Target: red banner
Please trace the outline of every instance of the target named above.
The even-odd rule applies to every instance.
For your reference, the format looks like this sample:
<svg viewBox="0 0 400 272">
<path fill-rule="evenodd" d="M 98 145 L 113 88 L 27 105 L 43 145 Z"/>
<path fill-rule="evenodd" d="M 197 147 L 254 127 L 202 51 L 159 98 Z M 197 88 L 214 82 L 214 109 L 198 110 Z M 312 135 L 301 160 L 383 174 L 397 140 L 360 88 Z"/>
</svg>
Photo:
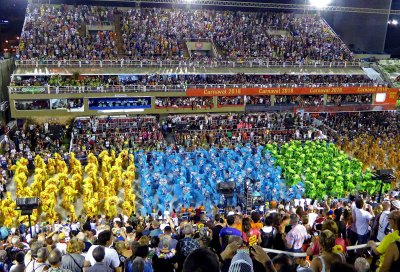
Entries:
<svg viewBox="0 0 400 272">
<path fill-rule="evenodd" d="M 396 103 L 398 99 L 398 93 L 397 89 L 389 89 L 387 92 L 380 94 L 376 96 L 374 101 L 374 105 L 384 105 L 388 104 L 392 105 L 396 105 Z"/>
<path fill-rule="evenodd" d="M 209 88 L 205 89 L 195 88 L 188 88 L 186 92 L 186 96 L 230 96 L 253 95 L 312 95 L 335 94 L 366 94 L 379 93 L 396 92 L 397 95 L 397 89 L 394 89 L 386 87 L 371 87 L 365 86 L 367 87 L 305 87 L 297 88 L 293 87 L 283 88 Z"/>
</svg>

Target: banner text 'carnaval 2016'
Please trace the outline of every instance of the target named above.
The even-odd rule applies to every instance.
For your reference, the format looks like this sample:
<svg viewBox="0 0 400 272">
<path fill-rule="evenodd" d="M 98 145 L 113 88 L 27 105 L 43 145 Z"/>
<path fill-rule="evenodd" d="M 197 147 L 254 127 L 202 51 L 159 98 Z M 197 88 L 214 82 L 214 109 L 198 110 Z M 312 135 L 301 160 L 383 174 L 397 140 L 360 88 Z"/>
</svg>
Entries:
<svg viewBox="0 0 400 272">
<path fill-rule="evenodd" d="M 366 86 L 364 87 L 305 87 L 271 88 L 204 88 L 206 89 L 198 88 L 189 88 L 185 91 L 187 96 L 229 96 L 252 95 L 312 95 L 335 94 L 359 94 L 386 93 L 390 91 L 397 91 L 397 89 L 393 89 L 386 87 L 372 87 Z"/>
</svg>

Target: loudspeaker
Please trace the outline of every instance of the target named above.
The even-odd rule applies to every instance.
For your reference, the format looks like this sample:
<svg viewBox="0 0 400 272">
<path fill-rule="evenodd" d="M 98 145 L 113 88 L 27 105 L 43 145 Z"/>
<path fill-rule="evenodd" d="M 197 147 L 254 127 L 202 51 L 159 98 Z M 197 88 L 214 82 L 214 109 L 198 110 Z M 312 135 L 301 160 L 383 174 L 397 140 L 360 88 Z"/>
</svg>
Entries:
<svg viewBox="0 0 400 272">
<path fill-rule="evenodd" d="M 382 176 L 389 176 L 394 174 L 394 173 L 393 169 L 381 169 L 383 170 L 378 170 L 377 173 L 377 175 Z"/>
<path fill-rule="evenodd" d="M 222 182 L 218 184 L 218 192 L 225 195 L 226 197 L 230 197 L 233 196 L 234 191 L 236 186 L 235 187 L 235 182 L 231 181 L 232 182 Z"/>
<path fill-rule="evenodd" d="M 16 204 L 19 209 L 22 210 L 30 210 L 38 208 L 40 200 L 39 198 L 17 198 L 16 200 Z"/>
</svg>

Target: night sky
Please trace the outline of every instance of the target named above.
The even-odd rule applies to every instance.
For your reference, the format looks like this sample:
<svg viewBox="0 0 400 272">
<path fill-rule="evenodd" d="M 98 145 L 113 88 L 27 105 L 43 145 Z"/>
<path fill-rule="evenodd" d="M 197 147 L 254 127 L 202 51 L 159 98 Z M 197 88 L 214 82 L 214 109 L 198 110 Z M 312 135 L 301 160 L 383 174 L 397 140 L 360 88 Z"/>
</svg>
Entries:
<svg viewBox="0 0 400 272">
<path fill-rule="evenodd" d="M 4 45 L 4 40 L 12 40 L 19 36 L 21 32 L 26 7 L 27 3 L 27 0 L 0 0 L 0 47 Z M 392 54 L 392 57 L 400 58 L 400 16 L 392 16 L 391 19 L 395 19 L 399 21 L 398 26 L 388 25 L 388 30 L 387 34 L 386 41 L 385 51 Z M 400 0 L 393 0 L 392 5 L 392 9 L 396 10 L 400 10 Z M 69 2 L 82 3 L 87 2 L 82 0 L 78 1 L 71 0 L 64 2 Z M 7 24 L 1 24 L 1 20 L 6 20 L 10 22 Z M 295 2 L 293 1 L 280 1 L 283 2 Z M 252 0 L 255 2 L 258 0 Z"/>
</svg>

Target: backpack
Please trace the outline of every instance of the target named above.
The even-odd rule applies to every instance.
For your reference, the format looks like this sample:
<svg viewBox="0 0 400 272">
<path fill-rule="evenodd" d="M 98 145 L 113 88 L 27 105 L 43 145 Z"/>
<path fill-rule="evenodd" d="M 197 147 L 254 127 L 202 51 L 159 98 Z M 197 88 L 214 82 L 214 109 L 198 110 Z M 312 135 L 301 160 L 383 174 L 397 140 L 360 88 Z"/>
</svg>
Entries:
<svg viewBox="0 0 400 272">
<path fill-rule="evenodd" d="M 20 224 L 18 228 L 21 235 L 24 235 L 26 232 L 26 226 L 24 224 Z"/>
<path fill-rule="evenodd" d="M 261 235 L 261 239 L 262 241 L 260 246 L 264 248 L 272 248 L 273 246 L 273 242 L 277 234 L 277 230 L 273 227 L 271 232 L 265 232 L 261 229 L 260 228 Z"/>
<path fill-rule="evenodd" d="M 1 262 L 0 263 L 0 272 L 5 272 L 8 270 L 6 269 L 7 265 L 5 263 Z"/>
<path fill-rule="evenodd" d="M 126 266 L 124 270 L 126 272 L 133 272 L 133 260 L 134 259 L 130 258 L 126 260 Z"/>
</svg>

